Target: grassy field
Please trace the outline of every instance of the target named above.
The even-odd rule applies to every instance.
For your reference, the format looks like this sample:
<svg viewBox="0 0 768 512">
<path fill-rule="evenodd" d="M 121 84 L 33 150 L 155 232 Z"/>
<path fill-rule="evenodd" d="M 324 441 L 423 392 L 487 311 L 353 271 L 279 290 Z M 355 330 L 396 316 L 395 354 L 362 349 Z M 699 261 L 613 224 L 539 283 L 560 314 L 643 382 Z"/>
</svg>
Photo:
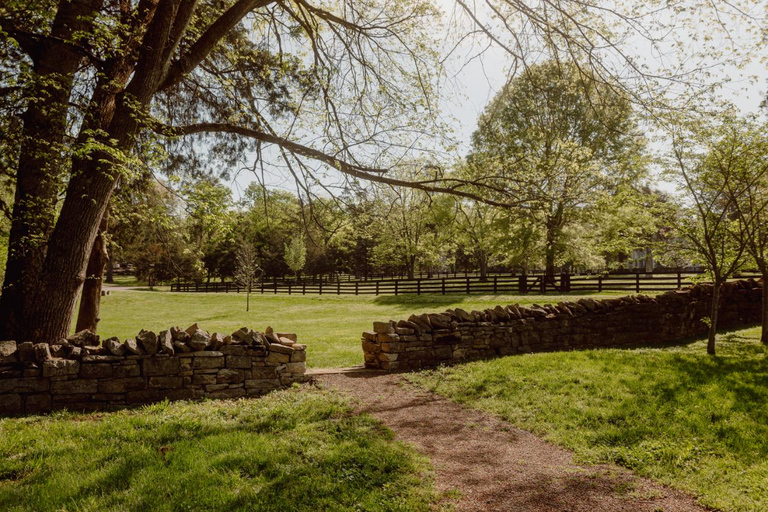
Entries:
<svg viewBox="0 0 768 512">
<path fill-rule="evenodd" d="M 300 511 L 335 510 L 404 511 L 433 510 L 434 497 L 427 460 L 393 439 L 391 433 L 369 417 L 350 414 L 349 404 L 327 392 L 306 388 L 273 393 L 258 400 L 162 403 L 135 410 L 87 415 L 65 414 L 17 419 L 0 419 L 0 511 L 44 510 L 115 511 L 209 510 Z"/>
<path fill-rule="evenodd" d="M 574 451 L 580 460 L 592 463 L 613 462 L 632 469 L 638 473 L 699 495 L 702 503 L 725 510 L 752 511 L 768 510 L 768 362 L 765 348 L 759 342 L 759 327 L 719 335 L 718 357 L 706 356 L 704 341 L 663 348 L 624 350 L 607 350 L 523 355 L 467 364 L 409 375 L 412 381 L 463 404 L 494 413 L 513 423 Z"/>
<path fill-rule="evenodd" d="M 160 330 L 175 326 L 184 328 L 197 321 L 203 329 L 228 334 L 243 326 L 263 331 L 268 325 L 278 331 L 298 333 L 300 342 L 308 344 L 307 365 L 313 367 L 329 367 L 350 366 L 362 363 L 361 333 L 372 328 L 372 322 L 406 318 L 412 313 L 437 312 L 450 308 L 460 307 L 469 310 L 514 303 L 526 304 L 576 300 L 584 295 L 464 296 L 460 295 L 352 296 L 316 296 L 252 295 L 250 311 L 245 312 L 245 295 L 214 293 L 183 294 L 158 291 L 131 291 L 117 290 L 102 299 L 101 319 L 98 332 L 103 336 L 134 337 L 140 329 Z"/>
</svg>

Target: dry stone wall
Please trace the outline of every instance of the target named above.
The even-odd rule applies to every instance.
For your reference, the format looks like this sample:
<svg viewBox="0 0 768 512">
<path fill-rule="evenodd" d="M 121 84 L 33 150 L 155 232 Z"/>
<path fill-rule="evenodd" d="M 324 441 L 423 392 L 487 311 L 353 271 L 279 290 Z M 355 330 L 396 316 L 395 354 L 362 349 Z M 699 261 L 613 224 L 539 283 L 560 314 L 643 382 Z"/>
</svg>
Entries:
<svg viewBox="0 0 768 512">
<path fill-rule="evenodd" d="M 305 381 L 306 345 L 299 344 L 295 334 L 274 332 L 269 326 L 264 333 L 243 328 L 227 336 L 205 332 L 195 324 L 184 330 L 175 327 L 158 333 L 143 330 L 134 338 L 122 342 L 116 338 L 108 338 L 100 344 L 98 335 L 84 331 L 53 345 L 28 342 L 0 341 L 0 415 L 42 413 L 62 409 L 87 411 L 149 403 L 165 399 L 233 398 L 259 395 L 278 388 Z"/>
<path fill-rule="evenodd" d="M 373 331 L 363 333 L 362 343 L 366 367 L 394 371 L 403 371 L 468 360 L 524 353 L 668 343 L 704 333 L 708 327 L 702 319 L 709 316 L 713 288 L 712 284 L 700 284 L 653 297 L 638 295 L 598 300 L 586 298 L 573 302 L 561 302 L 555 305 L 509 306 L 472 312 L 456 309 L 437 314 L 412 315 L 408 320 L 375 322 Z M 763 283 L 751 279 L 726 283 L 722 289 L 718 325 L 724 328 L 760 323 Z"/>
</svg>

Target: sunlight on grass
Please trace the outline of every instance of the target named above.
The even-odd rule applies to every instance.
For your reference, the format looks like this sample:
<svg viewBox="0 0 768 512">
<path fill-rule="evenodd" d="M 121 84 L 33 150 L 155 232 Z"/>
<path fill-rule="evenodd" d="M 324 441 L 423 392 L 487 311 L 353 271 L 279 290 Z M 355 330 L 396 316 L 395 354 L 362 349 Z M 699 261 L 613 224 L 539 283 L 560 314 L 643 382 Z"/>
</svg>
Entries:
<svg viewBox="0 0 768 512">
<path fill-rule="evenodd" d="M 369 417 L 353 415 L 345 400 L 326 392 L 304 388 L 274 393 L 260 399 L 191 403 L 163 403 L 134 410 L 88 415 L 61 413 L 50 416 L 0 420 L 0 510 L 89 510 L 256 510 L 263 511 L 370 510 L 430 510 L 434 500 L 427 460 L 393 439 L 391 433 Z"/>
<path fill-rule="evenodd" d="M 699 495 L 703 504 L 727 510 L 768 510 L 768 364 L 765 347 L 759 343 L 759 328 L 752 328 L 719 335 L 718 357 L 706 356 L 704 340 L 673 347 L 626 350 L 598 350 L 513 356 L 409 375 L 411 381 L 461 403 L 497 414 L 516 425 L 529 430 L 574 451 L 580 460 L 592 463 L 613 462 L 632 469 L 638 473 Z"/>
</svg>

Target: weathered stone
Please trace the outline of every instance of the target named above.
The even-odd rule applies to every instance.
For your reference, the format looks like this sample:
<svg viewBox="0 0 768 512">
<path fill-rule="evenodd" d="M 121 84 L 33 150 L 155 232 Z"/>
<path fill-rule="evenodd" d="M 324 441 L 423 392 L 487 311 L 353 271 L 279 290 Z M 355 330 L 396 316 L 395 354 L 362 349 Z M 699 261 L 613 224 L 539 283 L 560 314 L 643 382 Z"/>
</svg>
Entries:
<svg viewBox="0 0 768 512">
<path fill-rule="evenodd" d="M 51 359 L 43 363 L 43 376 L 46 377 L 69 376 L 73 376 L 78 374 L 80 369 L 80 361 L 61 359 Z"/>
<path fill-rule="evenodd" d="M 24 398 L 24 410 L 25 414 L 36 414 L 48 412 L 51 410 L 51 396 L 47 393 L 41 394 L 29 395 Z"/>
<path fill-rule="evenodd" d="M 118 337 L 111 337 L 103 341 L 104 347 L 108 349 L 110 353 L 117 356 L 121 356 L 126 353 L 127 349 L 120 341 Z"/>
<path fill-rule="evenodd" d="M 142 351 L 140 349 L 136 340 L 132 338 L 130 338 L 125 341 L 125 347 L 128 353 L 136 355 L 142 355 Z"/>
<path fill-rule="evenodd" d="M 207 332 L 197 329 L 191 336 L 187 343 L 194 351 L 203 351 L 209 346 L 210 342 L 210 336 Z"/>
<path fill-rule="evenodd" d="M 9 393 L 26 393 L 43 392 L 49 390 L 50 386 L 50 382 L 48 379 L 32 378 L 12 378 L 10 379 L 0 379 L 0 394 Z"/>
<path fill-rule="evenodd" d="M 276 333 L 279 338 L 286 338 L 290 340 L 295 343 L 298 341 L 297 335 L 294 333 Z"/>
<path fill-rule="evenodd" d="M 207 397 L 214 399 L 228 399 L 241 397 L 246 395 L 245 390 L 241 387 L 237 388 L 231 388 L 214 391 L 207 393 Z"/>
<path fill-rule="evenodd" d="M 390 322 L 373 322 L 373 331 L 378 334 L 385 334 L 394 333 L 394 324 Z"/>
<path fill-rule="evenodd" d="M 82 363 L 80 370 L 80 378 L 87 379 L 97 379 L 112 378 L 113 374 L 113 365 L 104 363 L 99 363 L 95 364 L 91 363 Z"/>
<path fill-rule="evenodd" d="M 213 333 L 210 338 L 210 343 L 209 345 L 212 350 L 217 351 L 225 345 L 224 338 L 221 334 L 217 333 Z"/>
<path fill-rule="evenodd" d="M 299 373 L 303 374 L 306 369 L 306 364 L 303 362 L 292 362 L 286 364 L 286 371 L 289 373 L 299 374 Z"/>
<path fill-rule="evenodd" d="M 121 356 L 107 355 L 87 355 L 82 358 L 83 363 L 109 362 L 119 361 L 123 361 L 125 358 Z"/>
<path fill-rule="evenodd" d="M 158 340 L 159 348 L 162 353 L 173 356 L 175 352 L 173 344 L 173 338 L 169 330 L 164 330 L 159 333 Z"/>
<path fill-rule="evenodd" d="M 292 354 L 295 349 L 278 343 L 270 344 L 269 351 L 271 353 Z"/>
<path fill-rule="evenodd" d="M 182 386 L 182 377 L 162 376 L 156 377 L 149 377 L 149 387 L 154 388 L 176 389 Z"/>
<path fill-rule="evenodd" d="M 180 362 L 179 357 L 155 356 L 155 357 L 144 359 L 142 363 L 143 376 L 163 376 L 177 374 L 180 370 Z"/>
<path fill-rule="evenodd" d="M 173 342 L 173 346 L 176 351 L 182 353 L 188 353 L 192 351 L 192 349 L 183 341 L 178 340 L 174 340 Z"/>
<path fill-rule="evenodd" d="M 52 358 L 50 349 L 50 345 L 46 343 L 38 343 L 33 346 L 35 354 L 35 360 L 41 363 L 46 361 Z"/>
<path fill-rule="evenodd" d="M 220 369 L 216 376 L 216 383 L 236 383 L 243 382 L 244 378 L 244 373 L 240 370 Z"/>
<path fill-rule="evenodd" d="M 67 350 L 68 346 L 66 346 L 59 344 L 54 344 L 49 346 L 50 353 L 53 358 L 64 358 L 68 355 Z"/>
<path fill-rule="evenodd" d="M 92 346 L 94 347 L 99 346 L 99 336 L 92 332 L 88 330 L 84 330 L 78 332 L 67 338 L 67 340 L 70 344 L 81 347 L 88 346 Z"/>
<path fill-rule="evenodd" d="M 22 399 L 21 395 L 17 394 L 2 394 L 0 397 L 0 415 L 5 415 L 22 414 Z"/>
<path fill-rule="evenodd" d="M 192 383 L 195 385 L 211 385 L 216 383 L 216 374 L 204 374 L 196 373 L 192 378 Z"/>
<path fill-rule="evenodd" d="M 306 361 L 306 351 L 301 350 L 301 351 L 298 350 L 296 351 L 290 355 L 290 360 L 292 363 L 297 362 L 302 362 Z"/>
<path fill-rule="evenodd" d="M 0 364 L 14 363 L 18 361 L 19 359 L 17 351 L 17 345 L 16 341 L 7 340 L 9 341 L 0 341 Z"/>
<path fill-rule="evenodd" d="M 141 377 L 131 377 L 127 378 L 99 381 L 88 381 L 90 382 L 98 382 L 98 393 L 123 393 L 131 391 L 140 390 L 146 388 L 147 381 Z"/>
<path fill-rule="evenodd" d="M 137 336 L 136 340 L 139 345 L 143 350 L 143 351 L 149 355 L 153 355 L 157 353 L 159 348 L 158 340 L 157 336 L 153 331 L 141 330 Z"/>
<path fill-rule="evenodd" d="M 267 364 L 273 364 L 288 363 L 290 360 L 290 354 L 286 353 L 276 352 L 271 351 L 267 358 Z"/>
<path fill-rule="evenodd" d="M 142 374 L 139 366 L 136 361 L 127 361 L 126 364 L 115 365 L 113 368 L 115 378 L 136 377 Z"/>
<path fill-rule="evenodd" d="M 190 337 L 194 335 L 198 330 L 200 330 L 198 323 L 194 323 L 185 330 L 185 331 Z"/>
<path fill-rule="evenodd" d="M 277 379 L 277 371 L 275 367 L 253 367 L 251 372 L 253 379 Z"/>
<path fill-rule="evenodd" d="M 55 381 L 51 383 L 51 393 L 54 395 L 89 394 L 97 392 L 99 382 L 96 380 L 91 380 L 79 379 L 77 380 L 73 380 Z"/>
<path fill-rule="evenodd" d="M 249 347 L 241 345 L 228 345 L 221 347 L 220 352 L 226 355 L 245 356 L 249 355 L 251 351 Z"/>
<path fill-rule="evenodd" d="M 24 342 L 17 345 L 17 349 L 18 357 L 20 362 L 35 362 L 35 353 L 34 344 L 31 342 Z"/>
<path fill-rule="evenodd" d="M 214 351 L 210 350 L 212 351 L 206 351 L 196 352 L 189 354 L 191 356 L 196 358 L 207 357 L 219 357 L 223 356 L 223 353 L 219 351 Z"/>
<path fill-rule="evenodd" d="M 292 346 L 296 343 L 292 340 L 284 337 L 279 337 L 279 343 L 285 346 Z"/>
<path fill-rule="evenodd" d="M 205 369 L 220 368 L 224 366 L 224 356 L 217 356 L 215 357 L 198 357 L 194 358 L 193 365 L 193 369 Z"/>
<path fill-rule="evenodd" d="M 184 343 L 190 338 L 190 334 L 182 330 L 178 327 L 172 327 L 170 330 L 174 342 L 178 341 Z"/>
<path fill-rule="evenodd" d="M 226 367 L 236 369 L 250 369 L 252 366 L 252 360 L 250 357 L 240 356 L 226 356 Z"/>
</svg>

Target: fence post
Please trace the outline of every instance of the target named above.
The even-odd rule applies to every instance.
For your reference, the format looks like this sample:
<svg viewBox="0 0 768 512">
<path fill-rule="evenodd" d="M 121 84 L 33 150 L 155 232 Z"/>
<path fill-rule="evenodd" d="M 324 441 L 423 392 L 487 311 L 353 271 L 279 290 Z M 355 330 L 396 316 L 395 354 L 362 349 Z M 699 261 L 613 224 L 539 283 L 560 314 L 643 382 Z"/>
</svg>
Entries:
<svg viewBox="0 0 768 512">
<path fill-rule="evenodd" d="M 261 293 L 263 296 L 264 292 L 264 282 L 263 278 L 260 282 Z"/>
<path fill-rule="evenodd" d="M 421 278 L 418 278 L 417 281 L 417 295 L 420 295 L 421 293 Z"/>
<path fill-rule="evenodd" d="M 677 275 L 677 287 L 678 289 L 682 287 L 682 279 L 681 272 L 678 272 Z"/>
<path fill-rule="evenodd" d="M 302 295 L 305 295 L 306 293 L 306 280 L 305 278 L 302 282 Z"/>
<path fill-rule="evenodd" d="M 442 295 L 445 295 L 446 291 L 445 283 L 446 279 L 444 277 L 442 280 Z"/>
<path fill-rule="evenodd" d="M 542 293 L 546 293 L 546 274 L 543 274 L 540 279 L 540 292 Z"/>
<path fill-rule="evenodd" d="M 339 279 L 337 282 L 337 295 L 340 295 L 340 288 L 341 284 Z"/>
<path fill-rule="evenodd" d="M 641 286 L 640 283 L 640 274 L 638 273 L 636 273 L 636 293 L 640 293 Z"/>
<path fill-rule="evenodd" d="M 321 279 L 319 282 L 319 295 L 322 295 L 322 288 L 323 282 Z"/>
<path fill-rule="evenodd" d="M 289 281 L 288 283 L 288 294 L 291 295 L 292 293 L 291 288 L 292 290 L 292 285 Z"/>
<path fill-rule="evenodd" d="M 519 277 L 519 293 L 523 294 L 527 293 L 527 276 L 525 272 L 523 272 Z"/>
<path fill-rule="evenodd" d="M 496 294 L 497 294 L 498 286 L 498 277 L 496 274 L 494 277 L 493 293 Z"/>
<path fill-rule="evenodd" d="M 599 276 L 598 277 L 598 292 L 602 292 L 602 286 L 603 276 L 601 275 Z"/>
<path fill-rule="evenodd" d="M 395 281 L 395 296 L 399 295 L 398 294 L 398 284 L 399 282 L 396 278 Z"/>
<path fill-rule="evenodd" d="M 466 277 L 466 293 L 469 294 L 470 294 L 470 279 L 467 274 Z"/>
<path fill-rule="evenodd" d="M 375 295 L 378 296 L 379 294 L 379 283 L 378 279 L 375 283 Z"/>
</svg>

